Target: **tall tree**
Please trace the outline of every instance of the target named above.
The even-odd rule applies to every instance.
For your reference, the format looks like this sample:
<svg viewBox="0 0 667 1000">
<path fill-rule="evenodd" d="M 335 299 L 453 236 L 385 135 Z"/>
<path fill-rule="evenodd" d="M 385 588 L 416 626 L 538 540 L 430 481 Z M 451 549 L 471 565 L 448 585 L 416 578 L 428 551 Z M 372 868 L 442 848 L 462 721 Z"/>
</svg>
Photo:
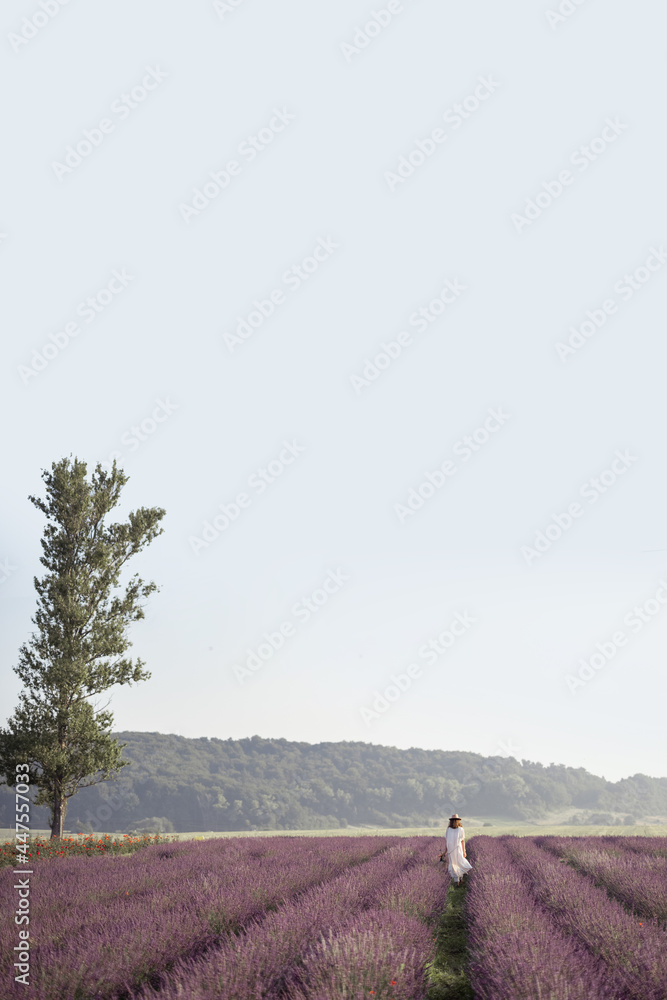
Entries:
<svg viewBox="0 0 667 1000">
<path fill-rule="evenodd" d="M 38 598 L 33 624 L 38 628 L 21 648 L 15 672 L 24 684 L 17 709 L 0 733 L 0 769 L 9 785 L 16 784 L 16 763 L 29 764 L 30 784 L 39 790 L 34 803 L 51 807 L 51 838 L 61 837 L 68 799 L 79 789 L 114 777 L 127 762 L 121 756 L 123 745 L 110 736 L 114 717 L 105 708 L 97 709 L 90 701 L 115 685 L 131 684 L 151 677 L 142 660 L 125 656 L 131 644 L 126 634 L 131 623 L 144 618 L 143 601 L 158 588 L 134 575 L 122 589 L 119 576 L 130 558 L 141 551 L 164 530 L 158 525 L 166 512 L 160 508 L 142 508 L 130 513 L 126 522 L 105 524 L 106 515 L 119 503 L 121 491 L 128 478 L 114 463 L 111 472 L 105 472 L 99 463 L 88 482 L 86 462 L 65 458 L 43 471 L 47 499 L 28 498 L 47 518 L 40 561 L 47 571 L 41 579 L 33 579 Z"/>
</svg>

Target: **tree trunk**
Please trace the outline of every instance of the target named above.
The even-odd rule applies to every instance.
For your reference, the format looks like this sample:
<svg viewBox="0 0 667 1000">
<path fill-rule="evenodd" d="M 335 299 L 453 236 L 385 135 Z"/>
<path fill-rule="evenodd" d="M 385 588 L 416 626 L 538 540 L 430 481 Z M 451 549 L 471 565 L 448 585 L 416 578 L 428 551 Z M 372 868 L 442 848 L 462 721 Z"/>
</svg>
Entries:
<svg viewBox="0 0 667 1000">
<path fill-rule="evenodd" d="M 54 793 L 52 811 L 51 834 L 51 839 L 62 838 L 63 834 L 63 828 L 67 802 L 61 790 L 60 783 L 57 781 Z"/>
<path fill-rule="evenodd" d="M 54 773 L 51 831 L 51 839 L 62 838 L 65 813 L 67 804 L 64 794 L 64 788 L 63 773 L 59 765 Z M 62 721 L 64 716 L 66 719 L 66 708 L 62 705 L 62 695 L 59 707 L 58 730 L 58 742 L 61 752 L 65 751 L 67 744 L 67 723 Z"/>
</svg>

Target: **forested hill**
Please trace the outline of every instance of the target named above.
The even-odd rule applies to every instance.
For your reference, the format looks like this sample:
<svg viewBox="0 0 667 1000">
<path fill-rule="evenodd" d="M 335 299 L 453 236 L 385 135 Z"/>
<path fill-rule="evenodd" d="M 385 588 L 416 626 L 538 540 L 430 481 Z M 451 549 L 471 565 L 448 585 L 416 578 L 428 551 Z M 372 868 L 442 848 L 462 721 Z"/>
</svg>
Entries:
<svg viewBox="0 0 667 1000">
<path fill-rule="evenodd" d="M 568 808 L 631 814 L 632 818 L 667 814 L 667 778 L 654 779 L 639 774 L 612 784 L 579 768 L 539 764 L 502 757 L 485 757 L 469 752 L 406 750 L 357 742 L 311 744 L 256 737 L 238 740 L 194 739 L 156 733 L 122 732 L 114 735 L 126 745 L 123 754 L 132 764 L 122 770 L 122 778 L 83 790 L 70 800 L 66 821 L 68 830 L 80 829 L 76 820 L 98 830 L 124 831 L 151 817 L 164 817 L 177 831 L 332 828 L 349 825 L 406 826 L 431 824 L 456 811 L 465 816 L 527 819 Z M 9 797 L 2 793 L 1 825 L 9 824 Z M 43 812 L 34 810 L 33 824 Z"/>
</svg>

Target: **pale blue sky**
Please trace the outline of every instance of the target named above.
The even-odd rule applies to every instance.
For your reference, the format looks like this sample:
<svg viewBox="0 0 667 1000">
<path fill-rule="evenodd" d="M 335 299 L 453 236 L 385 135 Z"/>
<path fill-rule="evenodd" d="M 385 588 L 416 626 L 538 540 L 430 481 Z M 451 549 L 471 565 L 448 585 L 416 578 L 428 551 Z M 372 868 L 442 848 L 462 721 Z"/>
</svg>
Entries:
<svg viewBox="0 0 667 1000">
<path fill-rule="evenodd" d="M 1 320 L 5 334 L 1 392 L 5 438 L 0 537 L 1 699 L 8 716 L 20 688 L 11 668 L 31 628 L 42 519 L 25 498 L 41 489 L 40 469 L 70 452 L 94 465 L 117 452 L 129 479 L 124 506 L 164 505 L 166 531 L 134 568 L 162 586 L 132 640 L 154 674 L 149 682 L 112 694 L 117 727 L 223 738 L 259 735 L 311 741 L 346 740 L 480 752 L 584 766 L 613 780 L 639 771 L 664 776 L 664 654 L 667 613 L 658 596 L 667 573 L 665 502 L 664 305 L 667 293 L 667 232 L 663 122 L 665 15 L 650 3 L 590 0 L 550 27 L 558 2 L 477 3 L 470 10 L 430 0 L 408 1 L 362 50 L 350 53 L 357 29 L 388 4 L 244 1 L 232 10 L 221 4 L 73 0 L 37 28 L 22 24 L 40 5 L 7 0 L 2 13 L 3 156 L 0 219 Z M 540 555 L 525 556 L 540 532 L 577 502 L 579 515 Z M 242 494 L 237 517 L 205 547 L 191 542 L 202 530 Z M 419 652 L 457 620 L 473 621 L 434 662 Z M 557 350 L 588 317 L 600 323 L 571 355 Z M 599 669 L 580 667 L 621 630 L 625 640 Z M 229 336 L 258 306 L 268 314 L 240 344 Z M 237 669 L 282 625 L 259 670 Z M 222 191 L 203 187 L 233 160 Z M 530 225 L 513 222 L 539 194 Z M 367 365 L 386 344 L 377 378 Z"/>
</svg>

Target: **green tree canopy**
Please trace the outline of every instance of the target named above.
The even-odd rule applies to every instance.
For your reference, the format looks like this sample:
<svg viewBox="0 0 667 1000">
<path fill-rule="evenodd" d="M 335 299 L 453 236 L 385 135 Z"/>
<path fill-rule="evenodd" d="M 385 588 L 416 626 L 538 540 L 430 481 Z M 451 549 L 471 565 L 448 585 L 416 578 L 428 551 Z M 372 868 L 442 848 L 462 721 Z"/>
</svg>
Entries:
<svg viewBox="0 0 667 1000">
<path fill-rule="evenodd" d="M 127 522 L 105 524 L 105 518 L 120 501 L 121 490 L 129 478 L 114 463 L 111 472 L 105 472 L 99 463 L 88 481 L 86 463 L 65 458 L 43 472 L 47 499 L 28 497 L 47 519 L 42 541 L 44 577 L 33 580 L 38 597 L 36 614 L 32 620 L 37 630 L 21 648 L 15 671 L 24 685 L 16 711 L 0 734 L 0 769 L 9 785 L 16 784 L 15 764 L 28 763 L 30 783 L 39 790 L 34 803 L 50 806 L 52 837 L 61 836 L 68 799 L 83 787 L 110 779 L 128 762 L 121 760 L 122 745 L 111 735 L 113 715 L 104 709 L 96 709 L 91 701 L 114 685 L 132 684 L 150 677 L 142 660 L 129 657 L 128 625 L 144 617 L 143 601 L 158 588 L 134 575 L 122 589 L 119 576 L 129 560 L 163 532 L 159 524 L 165 513 L 161 508 L 142 508 L 130 513 Z"/>
</svg>

